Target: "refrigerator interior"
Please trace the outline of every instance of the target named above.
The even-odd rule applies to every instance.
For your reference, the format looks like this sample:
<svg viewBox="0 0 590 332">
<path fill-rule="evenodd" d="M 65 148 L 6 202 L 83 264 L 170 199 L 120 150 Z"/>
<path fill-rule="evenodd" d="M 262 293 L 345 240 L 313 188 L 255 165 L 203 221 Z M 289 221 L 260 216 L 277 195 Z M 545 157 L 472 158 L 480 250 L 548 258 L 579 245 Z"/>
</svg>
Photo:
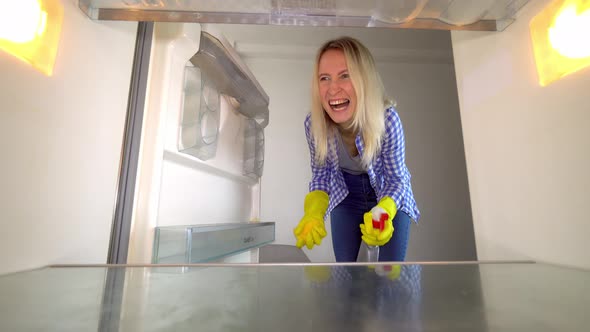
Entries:
<svg viewBox="0 0 590 332">
<path fill-rule="evenodd" d="M 412 227 L 408 260 L 476 260 L 476 255 L 460 121 L 450 33 L 446 31 L 427 30 L 342 28 L 173 23 L 156 23 L 155 29 L 148 104 L 145 123 L 137 210 L 130 246 L 130 262 L 149 262 L 153 245 L 153 228 L 159 226 L 190 225 L 256 220 L 276 222 L 275 244 L 294 245 L 292 231 L 301 217 L 303 202 L 310 177 L 309 154 L 302 123 L 309 110 L 309 84 L 316 48 L 326 40 L 346 34 L 358 38 L 372 50 L 388 93 L 396 100 L 398 111 L 403 121 L 407 147 L 407 162 L 413 177 L 411 182 L 424 218 Z M 202 30 L 226 39 L 269 97 L 268 126 L 263 128 L 264 164 L 262 176 L 255 180 L 242 174 L 244 135 L 248 122 L 232 109 L 231 98 L 219 97 L 219 134 L 214 157 L 203 161 L 181 149 L 183 118 L 183 86 L 186 64 L 198 48 L 199 35 Z M 329 233 L 320 246 L 304 252 L 312 262 L 333 262 L 329 219 L 326 224 Z M 239 261 L 256 260 L 255 252 Z"/>
<path fill-rule="evenodd" d="M 259 217 L 277 219 L 276 243 L 292 244 L 291 230 L 298 220 L 308 175 L 299 172 L 306 167 L 304 159 L 280 152 L 273 158 L 273 144 L 280 142 L 280 149 L 290 146 L 298 157 L 307 153 L 295 125 L 308 110 L 305 88 L 309 81 L 309 60 L 321 41 L 345 33 L 356 35 L 351 29 L 330 26 L 356 26 L 360 37 L 377 55 L 390 94 L 399 101 L 399 108 L 408 138 L 408 163 L 414 176 L 415 192 L 425 211 L 424 226 L 414 226 L 408 258 L 419 260 L 467 260 L 476 258 L 475 241 L 477 237 L 478 251 L 487 259 L 523 259 L 547 257 L 548 253 L 538 254 L 535 245 L 522 245 L 518 239 L 526 233 L 505 237 L 495 235 L 512 223 L 510 215 L 521 215 L 510 206 L 508 214 L 491 212 L 501 188 L 495 188 L 495 193 L 480 195 L 487 174 L 494 171 L 478 172 L 486 166 L 471 166 L 480 163 L 469 158 L 483 159 L 472 146 L 480 138 L 463 136 L 479 124 L 464 125 L 470 118 L 472 96 L 487 95 L 488 87 L 480 77 L 485 75 L 487 66 L 504 66 L 513 57 L 525 58 L 526 69 L 534 66 L 528 48 L 508 56 L 500 40 L 525 46 L 530 45 L 528 22 L 550 2 L 508 1 L 490 1 L 480 2 L 436 0 L 409 2 L 392 2 L 390 7 L 377 0 L 355 5 L 348 1 L 304 2 L 282 1 L 221 5 L 215 2 L 181 3 L 162 1 L 157 3 L 90 0 L 80 2 L 80 7 L 89 17 L 100 20 L 123 19 L 169 22 L 199 21 L 231 24 L 227 28 L 208 23 L 231 41 L 238 54 L 242 55 L 265 89 L 281 88 L 288 92 L 269 92 L 272 101 L 270 123 L 267 129 L 264 175 L 257 189 Z M 159 189 L 177 191 L 181 181 L 173 179 L 188 167 L 177 169 L 165 162 L 154 161 L 156 180 L 144 181 L 144 192 L 149 192 L 137 203 L 145 205 L 137 210 L 142 222 L 135 225 L 141 238 L 135 252 L 145 252 L 149 231 L 159 223 L 160 211 L 173 210 L 180 215 L 202 214 L 197 220 L 211 220 L 213 212 L 185 210 L 192 202 L 178 200 L 180 206 L 160 195 Z M 486 46 L 502 49 L 496 61 L 484 59 L 480 67 L 455 77 L 461 68 L 456 66 L 480 59 L 476 48 L 464 49 L 461 45 L 476 44 L 479 39 Z M 222 192 L 246 199 L 227 210 L 239 218 L 254 217 L 246 211 L 249 190 L 230 185 Z M 332 261 L 328 236 L 327 245 L 307 253 L 315 261 Z M 203 178 L 205 190 L 189 192 L 185 197 L 197 197 L 204 192 L 211 193 L 216 205 L 224 199 L 221 194 L 215 197 L 216 189 Z M 178 26 L 162 36 L 169 41 L 179 35 Z M 145 137 L 162 135 L 167 129 L 147 133 Z M 228 167 L 225 161 L 213 167 L 218 170 Z M 378 31 L 383 28 L 388 36 L 381 40 Z M 277 80 L 283 69 L 285 77 L 297 79 Z M 170 28 L 179 23 L 157 23 Z M 505 227 L 494 227 L 498 218 Z M 173 155 L 170 149 L 162 148 L 168 156 Z M 302 176 L 287 176 L 294 170 Z M 168 69 L 157 68 L 151 74 L 161 69 L 168 76 Z M 471 82 L 472 91 L 462 82 Z M 246 190 L 237 196 L 230 192 Z M 155 87 L 150 92 L 150 97 L 159 89 Z M 182 32 L 185 41 L 192 39 Z M 299 29 L 311 29 L 301 34 Z M 506 82 L 516 81 L 512 76 Z M 433 36 L 420 36 L 424 32 Z"/>
</svg>

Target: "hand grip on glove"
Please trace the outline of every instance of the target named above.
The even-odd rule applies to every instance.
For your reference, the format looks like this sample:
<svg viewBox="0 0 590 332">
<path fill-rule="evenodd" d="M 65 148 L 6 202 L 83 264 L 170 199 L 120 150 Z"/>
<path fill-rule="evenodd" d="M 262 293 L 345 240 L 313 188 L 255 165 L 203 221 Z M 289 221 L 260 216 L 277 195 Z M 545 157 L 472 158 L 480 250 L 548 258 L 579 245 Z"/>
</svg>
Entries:
<svg viewBox="0 0 590 332">
<path fill-rule="evenodd" d="M 296 246 L 300 249 L 304 244 L 309 250 L 315 245 L 320 245 L 322 238 L 327 235 L 324 224 L 324 216 L 328 208 L 329 198 L 328 194 L 323 191 L 317 190 L 311 192 L 306 195 L 304 205 L 304 215 L 298 225 L 294 230 L 294 234 L 297 241 Z"/>
<path fill-rule="evenodd" d="M 362 236 L 362 240 L 367 244 L 371 246 L 383 246 L 391 239 L 394 229 L 392 223 L 394 217 L 397 212 L 397 206 L 391 197 L 386 196 L 380 200 L 380 202 L 370 211 L 364 214 L 364 223 L 360 225 Z M 382 214 L 388 214 L 387 219 L 384 220 L 383 229 L 378 229 L 374 227 L 373 220 L 379 220 Z"/>
</svg>

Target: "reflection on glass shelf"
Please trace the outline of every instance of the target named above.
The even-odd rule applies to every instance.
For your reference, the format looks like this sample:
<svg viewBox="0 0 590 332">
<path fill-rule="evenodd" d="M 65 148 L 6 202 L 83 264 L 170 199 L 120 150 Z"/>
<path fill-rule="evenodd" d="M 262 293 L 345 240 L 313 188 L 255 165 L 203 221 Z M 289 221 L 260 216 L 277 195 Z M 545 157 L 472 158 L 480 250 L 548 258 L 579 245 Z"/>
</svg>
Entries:
<svg viewBox="0 0 590 332">
<path fill-rule="evenodd" d="M 210 262 L 270 243 L 275 240 L 275 222 L 258 222 L 256 223 L 238 223 L 207 225 L 200 225 L 178 226 L 156 227 L 152 262 L 156 264 L 174 264 Z"/>
<path fill-rule="evenodd" d="M 590 306 L 590 272 L 534 263 L 439 263 L 430 264 L 410 264 L 394 265 L 378 263 L 371 266 L 355 264 L 238 265 L 206 264 L 193 265 L 190 273 L 172 273 L 177 267 L 56 267 L 0 276 L 0 331 L 120 330 L 125 331 L 310 331 L 487 331 L 523 331 L 527 332 L 586 331 L 590 321 L 588 310 Z"/>
</svg>

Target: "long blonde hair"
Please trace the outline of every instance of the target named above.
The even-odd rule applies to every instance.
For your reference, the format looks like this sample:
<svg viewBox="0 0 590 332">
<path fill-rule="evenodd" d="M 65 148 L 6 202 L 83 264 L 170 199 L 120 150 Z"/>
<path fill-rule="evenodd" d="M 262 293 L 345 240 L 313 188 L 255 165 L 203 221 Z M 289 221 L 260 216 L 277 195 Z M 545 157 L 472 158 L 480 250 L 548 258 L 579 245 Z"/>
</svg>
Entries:
<svg viewBox="0 0 590 332">
<path fill-rule="evenodd" d="M 357 102 L 350 129 L 362 136 L 364 143 L 364 149 L 361 161 L 364 168 L 368 167 L 380 151 L 382 137 L 385 129 L 384 116 L 385 109 L 393 104 L 385 95 L 383 84 L 375 66 L 374 60 L 369 50 L 356 39 L 347 36 L 325 42 L 317 52 L 312 80 L 311 107 L 311 130 L 315 145 L 315 159 L 321 166 L 325 163 L 328 153 L 330 139 L 334 137 L 337 129 L 334 123 L 323 108 L 321 98 L 319 94 L 319 64 L 321 56 L 328 50 L 336 49 L 343 51 L 351 80 L 357 96 Z"/>
</svg>

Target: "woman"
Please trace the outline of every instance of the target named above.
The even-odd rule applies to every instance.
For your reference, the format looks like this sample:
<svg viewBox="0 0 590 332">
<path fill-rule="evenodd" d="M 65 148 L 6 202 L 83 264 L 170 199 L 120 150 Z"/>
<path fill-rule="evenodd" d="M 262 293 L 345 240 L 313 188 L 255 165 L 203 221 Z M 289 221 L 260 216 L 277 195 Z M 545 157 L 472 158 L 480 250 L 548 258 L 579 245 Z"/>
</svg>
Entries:
<svg viewBox="0 0 590 332">
<path fill-rule="evenodd" d="M 330 213 L 333 245 L 337 263 L 356 261 L 361 240 L 370 245 L 380 245 L 379 261 L 404 261 L 409 235 L 410 219 L 418 220 L 420 216 L 412 192 L 409 172 L 405 164 L 405 144 L 401 121 L 391 102 L 386 98 L 380 76 L 376 70 L 373 58 L 368 49 L 357 40 L 348 36 L 325 42 L 317 54 L 312 82 L 312 110 L 305 120 L 305 129 L 311 156 L 312 177 L 304 204 L 304 215 L 294 232 L 299 249 L 305 244 L 309 250 L 315 245 L 319 245 L 326 234 L 324 219 Z M 383 230 L 374 229 L 371 220 L 384 211 L 388 216 Z"/>
</svg>

